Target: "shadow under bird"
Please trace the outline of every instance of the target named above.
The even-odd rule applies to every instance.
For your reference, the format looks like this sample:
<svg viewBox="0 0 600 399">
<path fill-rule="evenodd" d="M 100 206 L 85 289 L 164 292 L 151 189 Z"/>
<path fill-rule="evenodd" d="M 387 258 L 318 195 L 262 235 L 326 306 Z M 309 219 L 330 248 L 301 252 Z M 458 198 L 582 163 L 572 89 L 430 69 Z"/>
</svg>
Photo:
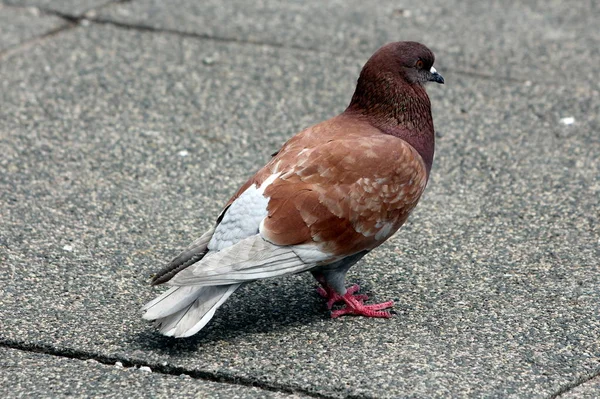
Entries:
<svg viewBox="0 0 600 399">
<path fill-rule="evenodd" d="M 287 141 L 276 155 L 235 193 L 216 220 L 216 224 L 155 275 L 153 284 L 168 284 L 171 288 L 143 307 L 144 319 L 151 320 L 163 335 L 178 337 L 189 337 L 201 330 L 211 319 L 218 308 L 243 284 L 257 280 L 310 271 L 322 287 L 317 291 L 326 298 L 329 309 L 339 301 L 344 307 L 331 313 L 332 317 L 351 315 L 388 318 L 391 314 L 384 310 L 394 305 L 392 301 L 376 304 L 366 304 L 367 296 L 358 294 L 359 286 L 345 287 L 345 276 L 350 267 L 389 238 L 404 224 L 426 187 L 434 156 L 434 131 L 430 101 L 424 86 L 427 82 L 445 83 L 433 66 L 435 54 L 418 42 L 394 42 L 381 47 L 362 68 L 351 103 L 343 113 L 302 131 Z"/>
</svg>

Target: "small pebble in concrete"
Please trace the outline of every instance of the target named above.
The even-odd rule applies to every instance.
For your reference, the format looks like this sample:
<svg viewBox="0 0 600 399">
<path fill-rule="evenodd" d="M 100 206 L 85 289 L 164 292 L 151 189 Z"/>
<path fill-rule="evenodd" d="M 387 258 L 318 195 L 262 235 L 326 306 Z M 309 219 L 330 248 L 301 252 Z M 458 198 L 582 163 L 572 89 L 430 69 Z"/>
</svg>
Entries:
<svg viewBox="0 0 600 399">
<path fill-rule="evenodd" d="M 566 125 L 570 125 L 574 124 L 575 120 L 575 118 L 573 117 L 564 117 L 560 119 L 560 123 Z"/>
</svg>

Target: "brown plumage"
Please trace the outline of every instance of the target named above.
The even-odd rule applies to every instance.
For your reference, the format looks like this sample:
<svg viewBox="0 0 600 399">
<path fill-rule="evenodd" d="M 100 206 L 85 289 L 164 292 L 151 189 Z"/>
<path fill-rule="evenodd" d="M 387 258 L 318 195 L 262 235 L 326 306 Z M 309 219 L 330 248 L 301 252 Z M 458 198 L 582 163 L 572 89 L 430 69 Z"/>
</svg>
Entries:
<svg viewBox="0 0 600 399">
<path fill-rule="evenodd" d="M 339 300 L 347 306 L 331 315 L 354 314 L 377 317 L 389 317 L 389 313 L 380 310 L 393 304 L 364 305 L 365 296 L 354 294 L 359 288 L 345 289 L 344 278 L 348 269 L 368 252 L 381 244 L 400 228 L 416 205 L 427 183 L 434 152 L 434 130 L 429 99 L 423 85 L 428 81 L 443 83 L 443 79 L 433 68 L 434 54 L 424 46 L 414 42 L 398 42 L 385 45 L 373 55 L 361 72 L 351 103 L 342 114 L 306 129 L 290 139 L 270 161 L 243 185 L 227 204 L 214 229 L 198 240 L 155 277 L 156 282 L 167 282 L 175 287 L 145 307 L 146 318 L 156 320 L 162 332 L 168 335 L 185 336 L 196 332 L 206 324 L 218 306 L 241 284 L 257 279 L 310 270 L 324 287 L 319 292 L 327 298 L 329 307 Z"/>
<path fill-rule="evenodd" d="M 426 166 L 414 148 L 398 138 L 382 133 L 366 121 L 342 115 L 303 131 L 288 142 L 276 157 L 255 176 L 254 184 L 260 185 L 265 178 L 275 173 L 282 173 L 264 192 L 269 199 L 268 216 L 264 223 L 263 236 L 271 242 L 280 245 L 294 245 L 314 242 L 324 251 L 336 255 L 350 254 L 374 248 L 384 241 L 402 225 L 417 202 L 425 186 L 427 179 Z"/>
</svg>

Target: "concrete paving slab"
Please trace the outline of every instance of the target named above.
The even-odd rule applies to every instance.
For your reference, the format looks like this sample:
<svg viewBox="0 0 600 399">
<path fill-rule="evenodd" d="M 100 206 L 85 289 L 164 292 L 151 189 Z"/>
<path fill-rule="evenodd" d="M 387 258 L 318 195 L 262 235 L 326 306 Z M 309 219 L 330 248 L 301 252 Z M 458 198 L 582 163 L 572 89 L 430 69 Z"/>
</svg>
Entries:
<svg viewBox="0 0 600 399">
<path fill-rule="evenodd" d="M 418 2 L 390 0 L 366 1 L 362 0 L 310 1 L 297 2 L 266 0 L 256 2 L 211 0 L 200 2 L 192 0 L 179 0 L 168 2 L 157 0 L 138 0 L 108 7 L 100 11 L 99 17 L 127 24 L 135 24 L 233 40 L 270 43 L 280 45 L 329 51 L 341 54 L 353 53 L 367 55 L 386 42 L 401 40 L 415 40 L 428 44 L 438 56 L 441 69 L 467 70 L 477 74 L 533 81 L 546 84 L 557 81 L 582 82 L 593 84 L 597 80 L 594 71 L 586 68 L 584 60 L 598 59 L 600 54 L 600 32 L 595 28 L 600 12 L 596 1 L 516 1 L 500 2 L 423 0 Z"/>
<path fill-rule="evenodd" d="M 390 320 L 328 319 L 310 277 L 304 275 L 256 283 L 237 292 L 204 331 L 194 338 L 176 341 L 158 336 L 140 318 L 139 307 L 158 292 L 147 287 L 149 275 L 208 226 L 226 199 L 284 140 L 303 127 L 340 112 L 349 100 L 363 57 L 211 41 L 93 24 L 62 33 L 57 41 L 45 42 L 1 62 L 0 121 L 2 156 L 0 160 L 0 261 L 7 271 L 0 275 L 0 342 L 12 346 L 37 345 L 57 352 L 102 355 L 152 367 L 167 364 L 230 381 L 236 380 L 331 397 L 354 395 L 377 397 L 446 397 L 451 395 L 545 397 L 582 378 L 599 372 L 600 348 L 598 237 L 599 176 L 598 91 L 592 87 L 551 86 L 501 81 L 443 72 L 449 84 L 430 88 L 439 136 L 436 161 L 427 194 L 405 229 L 349 274 L 378 300 L 395 299 L 397 316 Z M 565 115 L 575 119 L 571 126 L 559 122 Z"/>
<path fill-rule="evenodd" d="M 107 5 L 118 0 L 2 0 L 5 4 L 24 7 L 34 7 L 43 10 L 52 11 L 76 17 L 82 16 L 87 11 Z"/>
<path fill-rule="evenodd" d="M 184 374 L 178 376 L 161 374 L 147 368 L 136 366 L 125 367 L 121 364 L 107 365 L 94 360 L 81 360 L 5 348 L 0 348 L 0 395 L 5 399 L 21 397 L 38 398 L 94 397 L 111 398 L 137 398 L 160 397 L 195 398 L 221 398 L 225 399 L 242 398 L 263 398 L 284 399 L 300 398 L 303 396 L 268 391 L 252 387 L 196 379 Z"/>
<path fill-rule="evenodd" d="M 58 17 L 45 15 L 40 15 L 40 10 L 15 8 L 5 6 L 0 3 L 0 53 L 26 42 L 32 39 L 55 31 L 67 25 L 66 21 Z"/>
</svg>

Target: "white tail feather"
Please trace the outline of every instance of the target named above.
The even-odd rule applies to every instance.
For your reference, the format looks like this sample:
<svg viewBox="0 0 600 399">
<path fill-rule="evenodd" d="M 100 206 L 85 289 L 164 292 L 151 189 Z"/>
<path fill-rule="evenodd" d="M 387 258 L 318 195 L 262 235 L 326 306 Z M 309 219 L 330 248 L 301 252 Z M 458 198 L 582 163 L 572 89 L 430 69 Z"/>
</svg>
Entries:
<svg viewBox="0 0 600 399">
<path fill-rule="evenodd" d="M 181 310 L 191 304 L 200 296 L 203 287 L 193 286 L 186 286 L 184 287 L 174 287 L 168 290 L 161 295 L 145 305 L 142 309 L 145 312 L 143 318 L 147 320 L 156 320 L 173 314 Z"/>
<path fill-rule="evenodd" d="M 232 285 L 193 287 L 174 287 L 143 307 L 146 312 L 143 317 L 148 320 L 155 320 L 155 325 L 163 335 L 177 337 L 187 337 L 196 333 L 206 325 L 212 318 L 217 310 L 241 284 Z"/>
</svg>

